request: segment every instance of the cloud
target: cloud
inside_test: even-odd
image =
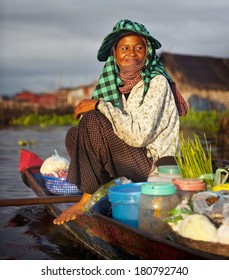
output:
[[[209,3],[209,0],[195,0],[191,1],[177,0],[143,0],[139,1],[125,0],[96,0],[92,1],[78,0],[41,0],[37,1],[25,0],[1,0],[0,5],[0,93],[12,94],[24,88],[28,88],[35,91],[46,90],[53,90],[60,86],[73,86],[94,81],[100,74],[103,64],[96,60],[97,51],[103,39],[120,19],[127,18],[144,24],[153,36],[157,38],[162,44],[162,51],[194,55],[204,55],[222,57],[228,57],[229,47],[229,40],[228,19],[229,2],[225,0]]]

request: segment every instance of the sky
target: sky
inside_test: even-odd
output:
[[[150,34],[161,42],[162,48],[157,51],[158,56],[162,52],[167,52],[180,54],[229,58],[229,0],[223,0],[212,1],[206,0],[86,0],[0,0],[0,95],[12,95],[25,89],[37,92],[46,92],[53,91],[61,87],[73,87],[94,82],[99,76],[105,63],[97,61],[97,52],[105,36],[110,33],[117,22],[122,19],[129,19],[144,24]]]

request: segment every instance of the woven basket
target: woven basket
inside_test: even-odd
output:
[[[59,178],[51,177],[43,175],[44,182],[46,187],[51,193],[59,195],[71,195],[82,194],[82,193],[77,186],[71,183],[67,182],[65,178]]]
[[[213,254],[218,255],[225,257],[229,257],[229,245],[227,244],[218,243],[201,241],[199,240],[195,240],[188,238],[184,237],[173,231],[171,234],[175,241],[180,244],[184,245],[187,247],[201,251]]]

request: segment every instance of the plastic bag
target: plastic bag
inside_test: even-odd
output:
[[[215,185],[218,185],[226,183],[229,175],[229,173],[226,169],[218,168],[215,173],[214,180]]]
[[[225,191],[216,192],[208,191],[206,192],[200,192],[194,195],[192,200],[193,208],[194,212],[196,213],[205,215],[215,222],[217,224],[221,224],[224,218],[223,209],[225,203],[229,203],[229,192]]]
[[[93,206],[102,198],[106,196],[108,193],[109,188],[110,188],[117,185],[131,183],[131,181],[124,177],[119,177],[103,185],[94,193],[89,201],[84,207],[83,212],[89,212],[89,211],[91,208]]]
[[[224,217],[222,225],[218,228],[217,236],[218,238],[218,242],[225,244],[229,244],[229,203],[225,203],[223,207],[223,215]]]
[[[69,167],[69,161],[63,157],[59,156],[58,152],[55,149],[55,154],[45,160],[42,165],[40,169],[41,174],[43,175],[54,172],[61,171],[67,171]]]

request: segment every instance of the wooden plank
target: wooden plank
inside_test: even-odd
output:
[[[56,196],[42,197],[28,198],[24,198],[6,199],[1,199],[0,202],[0,207],[13,206],[33,205],[42,204],[64,203],[75,202],[79,202],[82,196],[80,195],[78,196]]]

